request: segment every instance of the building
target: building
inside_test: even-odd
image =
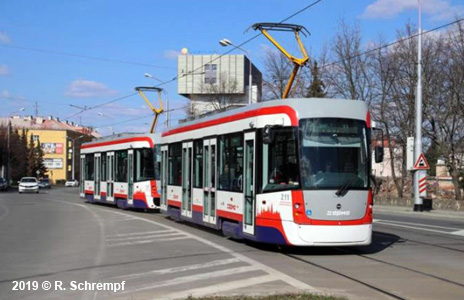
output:
[[[244,55],[178,55],[178,93],[190,100],[190,115],[196,116],[220,109],[243,106],[247,105],[249,101],[249,75],[251,69],[252,81],[252,103],[260,102],[262,93],[262,73],[252,64],[250,64],[249,58]]]
[[[100,135],[90,128],[84,127],[68,121],[63,122],[58,119],[51,116],[47,118],[27,116],[25,117],[17,116],[13,116],[8,118],[0,118],[0,126],[7,127],[10,122],[12,130],[20,130],[24,129],[28,130],[28,142],[31,135],[34,142],[40,141],[44,154],[44,164],[48,170],[45,176],[51,179],[54,184],[59,180],[71,180],[73,177],[73,154],[75,151],[74,162],[75,178],[79,178],[79,150],[81,142],[87,142]]]

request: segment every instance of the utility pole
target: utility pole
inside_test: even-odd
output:
[[[39,106],[37,100],[35,103],[35,116],[37,119],[38,115],[38,110]]]
[[[418,0],[418,67],[417,71],[418,73],[418,77],[416,97],[415,107],[416,113],[416,130],[415,134],[414,155],[415,161],[417,161],[422,153],[422,89],[422,77],[421,62],[422,58],[421,51],[422,38],[421,21],[421,5],[420,0]],[[425,171],[421,170],[415,170],[414,175],[414,211],[423,211],[423,200],[420,194],[419,182],[424,176]]]

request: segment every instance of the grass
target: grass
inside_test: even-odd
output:
[[[191,300],[346,300],[346,297],[337,297],[321,295],[317,295],[304,293],[305,294],[281,294],[261,296],[233,296],[227,297],[223,296],[207,297],[201,297],[197,298],[195,297],[190,297],[186,299]]]

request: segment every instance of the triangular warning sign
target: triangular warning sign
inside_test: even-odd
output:
[[[425,157],[423,153],[421,153],[419,157],[414,166],[414,169],[417,170],[426,170],[430,169],[429,163],[428,162]]]

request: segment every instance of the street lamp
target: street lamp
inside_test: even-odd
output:
[[[166,101],[166,127],[169,127],[169,97]],[[158,81],[161,83],[165,83],[163,81],[153,76],[149,73],[144,73],[144,76],[147,78]]]
[[[10,139],[11,123],[10,118],[13,114],[24,111],[25,109],[26,108],[21,108],[17,111],[13,112],[9,114],[8,119],[7,139],[7,180],[7,181],[9,185],[11,180],[10,175],[10,170],[11,166],[10,159]]]
[[[249,57],[249,95],[248,104],[251,104],[252,102],[252,67],[251,56],[249,52],[234,44],[229,40],[227,39],[223,39],[219,41],[219,44],[224,47],[230,46],[234,46],[235,48],[240,50],[247,54]]]
[[[74,138],[74,139],[70,137],[66,137],[66,138],[71,140],[72,142],[72,179],[74,182],[75,178],[75,141],[76,141],[81,138],[85,137],[85,135],[81,135],[81,136]]]

